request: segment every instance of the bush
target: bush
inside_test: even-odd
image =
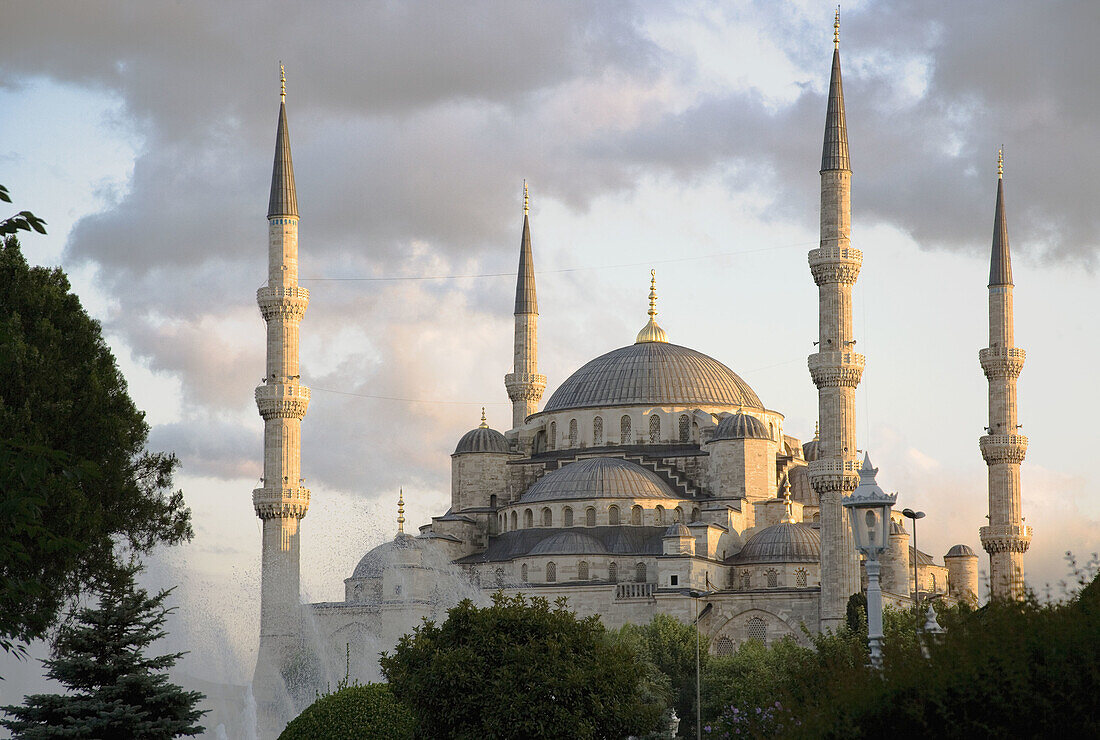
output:
[[[416,723],[412,712],[395,697],[388,684],[368,684],[351,686],[320,698],[289,723],[280,736],[279,740],[401,740],[411,740],[415,734]]]

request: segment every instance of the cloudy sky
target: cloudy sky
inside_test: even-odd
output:
[[[249,496],[261,472],[261,423],[251,398],[264,366],[264,329],[253,297],[266,278],[266,208],[278,104],[278,62],[287,64],[287,102],[298,189],[302,277],[313,296],[302,330],[302,379],[315,390],[304,428],[303,470],[314,500],[303,526],[303,586],[311,600],[335,599],[359,555],[392,534],[397,488],[403,486],[414,526],[447,508],[450,453],[485,405],[493,427],[506,429],[511,413],[502,380],[511,360],[511,317],[524,177],[529,181],[540,310],[540,364],[552,390],[587,359],[630,342],[644,320],[650,268],[657,269],[660,317],[672,340],[715,356],[743,376],[769,406],[787,415],[787,433],[812,437],[817,400],[804,363],[816,334],[816,292],[805,259],[817,238],[819,161],[832,40],[832,3],[708,2],[222,3],[204,2],[23,3],[6,6],[0,34],[0,178],[17,202],[49,221],[50,235],[22,239],[31,262],[63,266],[106,334],[153,429],[151,444],[182,457],[180,483],[195,514],[196,541],[158,555],[152,573],[164,583],[181,583],[181,626],[200,674],[227,645],[239,666],[248,665],[258,610],[259,527]],[[985,467],[976,443],[986,422],[986,386],[976,355],[986,343],[986,292],[998,145],[1005,147],[1008,220],[1015,262],[1017,343],[1029,352],[1020,387],[1020,417],[1032,444],[1023,470],[1024,514],[1037,531],[1026,564],[1036,586],[1066,577],[1063,554],[1100,551],[1100,486],[1094,474],[1099,404],[1094,390],[1100,213],[1094,205],[1100,108],[1094,88],[1100,8],[1095,2],[897,2],[846,3],[841,39],[853,174],[853,241],[866,255],[855,297],[857,336],[869,363],[857,398],[860,440],[903,505],[924,509],[919,544],[939,556],[957,541],[979,548],[977,528],[985,522]]]

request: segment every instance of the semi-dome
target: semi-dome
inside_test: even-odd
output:
[[[614,350],[592,360],[573,373],[552,395],[546,404],[543,412],[553,412],[577,408],[637,405],[721,406],[764,409],[760,399],[747,383],[721,362],[690,348],[659,341],[645,341]]]
[[[579,532],[566,530],[553,535],[541,541],[528,553],[533,556],[540,555],[567,555],[606,554],[607,550],[601,542],[590,535]]]
[[[719,423],[715,433],[710,441],[716,441],[742,439],[771,439],[768,431],[763,422],[751,415],[738,412],[722,419]]]
[[[400,533],[392,540],[379,545],[366,553],[361,559],[352,573],[352,579],[369,578],[378,578],[382,577],[384,567],[390,558],[390,554],[397,550],[411,548],[423,548],[423,543],[407,533]]]
[[[519,503],[528,503],[558,500],[614,498],[627,499],[677,498],[663,481],[654,472],[620,458],[591,458],[576,461],[545,475],[533,484],[521,498]]]
[[[944,558],[957,557],[978,557],[972,549],[972,548],[964,544],[956,544],[950,548]]]
[[[751,537],[737,555],[732,558],[733,563],[740,564],[807,562],[819,562],[821,546],[819,531],[806,523],[786,522],[765,528]]]

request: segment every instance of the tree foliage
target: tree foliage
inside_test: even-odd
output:
[[[14,234],[20,230],[29,231],[33,230],[41,234],[46,234],[45,226],[46,222],[31,212],[26,210],[0,221],[0,235],[7,235]],[[10,195],[6,187],[0,184],[0,202],[11,203]]]
[[[320,737],[329,740],[412,740],[415,736],[416,719],[411,710],[397,699],[388,684],[347,685],[332,693],[321,697],[290,722],[280,735],[278,740],[313,740]]]
[[[194,708],[203,695],[186,691],[168,681],[166,671],[184,654],[178,653],[147,658],[145,651],[166,634],[163,626],[171,610],[164,606],[169,590],[151,596],[132,581],[137,568],[130,565],[98,589],[98,606],[81,608],[74,623],[61,626],[52,658],[44,661],[47,677],[61,682],[69,691],[64,694],[45,694],[26,696],[23,705],[2,707],[12,717],[0,721],[19,740],[46,740],[55,738],[159,740],[199,734],[205,729],[196,724],[203,712]]]
[[[417,717],[418,738],[617,738],[644,734],[657,729],[666,706],[641,702],[644,667],[634,650],[609,636],[596,615],[578,620],[560,598],[552,609],[545,599],[497,594],[489,607],[479,608],[467,599],[449,611],[447,620],[440,625],[427,620],[399,641],[393,654],[384,654],[380,662],[384,676]]]
[[[694,625],[686,624],[667,614],[658,614],[646,625],[625,624],[618,632],[619,638],[628,644],[632,644],[646,662],[651,665],[657,677],[664,677],[664,682],[668,687],[667,692],[680,721],[679,734],[684,737],[694,737],[696,721],[696,642],[699,638],[698,653],[701,671],[705,668],[709,659],[708,639],[697,631]],[[655,678],[650,681],[654,687],[661,687],[661,678]]]
[[[61,270],[28,266],[16,239],[9,235],[0,248],[0,362],[0,458],[0,546],[0,646],[10,650],[14,644],[45,636],[64,606],[82,591],[116,577],[125,569],[119,546],[144,553],[158,543],[175,543],[191,537],[190,517],[181,493],[170,491],[177,460],[173,455],[145,451],[149,427],[127,393],[127,387],[97,323],[86,314]]]

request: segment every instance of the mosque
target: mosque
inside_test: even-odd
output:
[[[819,341],[807,364],[819,396],[818,432],[805,442],[786,432],[783,413],[771,407],[734,371],[706,353],[674,343],[657,321],[656,277],[651,278],[648,320],[631,343],[594,358],[560,382],[540,408],[549,381],[538,368],[538,311],[533,244],[525,190],[516,292],[513,371],[503,378],[513,406],[511,429],[496,431],[485,422],[460,437],[452,453],[451,507],[413,533],[405,531],[402,511],[396,538],[368,552],[345,581],[345,601],[300,606],[298,582],[298,524],[308,509],[309,493],[300,480],[300,423],[308,406],[309,390],[298,381],[298,327],[310,296],[297,283],[297,206],[284,99],[280,112],[269,211],[269,283],[257,296],[268,327],[268,371],[255,396],[265,423],[265,478],[252,500],[263,523],[261,639],[255,686],[258,701],[270,696],[263,683],[301,634],[302,611],[332,655],[393,644],[392,625],[443,612],[441,584],[458,572],[473,592],[519,592],[552,600],[562,596],[579,615],[598,614],[607,626],[647,622],[659,612],[700,624],[715,655],[731,654],[745,640],[771,641],[842,625],[848,600],[866,580],[840,500],[860,487],[875,487],[876,468],[856,449],[855,394],[866,359],[854,351],[852,296],[863,254],[849,243],[851,178],[839,46],[835,35],[821,168],[821,245],[809,252],[809,268],[819,295]],[[1000,164],[989,289],[990,346],[979,353],[989,384],[990,426],[979,445],[989,468],[990,521],[977,532],[989,558],[992,596],[1011,598],[1022,588],[1022,559],[1032,533],[1022,522],[1019,471],[1028,440],[1016,432],[1016,382],[1025,358],[1012,337],[1012,280]],[[904,606],[915,598],[978,602],[978,556],[967,544],[954,545],[940,560],[913,547],[901,513],[894,511],[887,551],[881,557],[882,588],[886,602]]]

